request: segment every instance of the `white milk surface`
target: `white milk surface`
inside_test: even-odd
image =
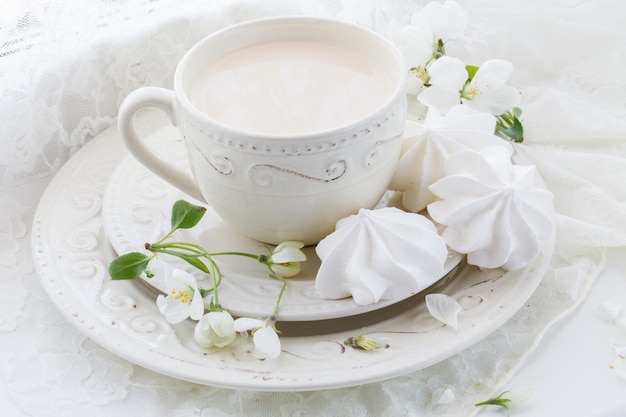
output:
[[[208,66],[190,93],[191,101],[204,113],[226,125],[254,132],[281,134],[303,133],[324,130],[350,124],[375,111],[389,98],[392,92],[392,82],[381,66],[372,58],[361,52],[322,42],[302,41],[286,41],[260,44],[244,48],[225,56]]]

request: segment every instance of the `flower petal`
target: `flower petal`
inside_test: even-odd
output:
[[[598,307],[598,315],[603,322],[610,323],[614,323],[618,318],[624,314],[624,307],[616,303],[605,301],[607,302],[601,303]]]
[[[408,25],[393,34],[392,40],[404,58],[407,70],[414,67],[424,67],[432,54],[432,34],[429,28],[423,25]]]
[[[505,84],[513,70],[513,66],[511,62],[500,59],[492,59],[484,62],[478,69],[472,81],[472,83],[480,87],[485,87],[490,84],[501,85]]]
[[[281,345],[280,340],[276,332],[271,327],[267,326],[256,330],[253,337],[255,348],[254,355],[259,358],[276,358],[280,355],[281,349]]]
[[[272,262],[275,263],[303,262],[307,260],[306,256],[299,248],[293,247],[284,247],[279,250],[277,246],[277,249],[272,253],[271,258]]]
[[[449,0],[442,4],[433,0],[427,4],[422,11],[430,25],[436,39],[440,39],[444,41],[456,38],[463,33],[468,23],[469,18],[467,13],[457,2]]]
[[[461,103],[461,90],[468,77],[468,74],[464,64],[460,59],[444,56],[433,63],[428,70],[430,77],[430,86],[418,95],[418,100],[423,104],[430,107],[434,107],[439,113],[445,114],[453,107]]]
[[[523,387],[519,388],[513,389],[504,394],[503,397],[510,400],[510,406],[515,406],[520,404],[526,401],[533,395],[533,390],[530,388]]]
[[[434,318],[458,330],[458,315],[462,309],[461,305],[453,298],[444,294],[429,294],[425,297],[426,301],[426,305],[429,312]]]
[[[231,343],[236,338],[236,332],[234,328],[234,321],[232,317],[228,312],[222,311],[213,311],[204,315],[197,323],[194,330],[194,338],[199,345],[204,348],[219,347],[224,347]]]
[[[153,259],[149,264],[148,270],[154,275],[150,280],[160,283],[164,283],[171,279],[171,270],[167,263],[159,259]]]
[[[505,113],[515,107],[519,105],[521,99],[519,91],[515,88],[510,86],[501,86],[498,88],[491,88],[483,90],[482,94],[478,94],[473,100],[462,100],[464,104],[466,104],[479,111],[486,112],[498,116]]]
[[[450,404],[454,402],[455,396],[453,389],[449,385],[444,387],[440,387],[434,390],[430,401],[434,404]]]
[[[257,329],[266,325],[266,322],[263,320],[251,318],[247,318],[239,318],[234,321],[234,327],[237,332],[243,332]]]
[[[297,262],[290,262],[288,263],[276,263],[272,264],[270,268],[272,272],[276,277],[283,278],[290,278],[295,276],[299,274],[301,270],[301,265]]]
[[[190,319],[197,320],[201,319],[204,314],[204,302],[202,297],[200,291],[196,288],[192,299],[188,306],[188,312]]]
[[[175,324],[179,323],[183,321],[189,317],[189,311],[187,307],[183,304],[175,300],[173,300],[168,297],[165,301],[166,301],[166,308],[162,312],[165,316],[166,320],[170,323]]]
[[[463,102],[476,110],[483,111],[496,115],[503,114],[519,104],[521,100],[519,92],[516,88],[505,85],[513,69],[513,65],[508,61],[498,59],[494,59],[484,62],[474,76],[469,85],[464,91],[469,95],[470,99],[464,99]]]
[[[181,269],[174,269],[171,274],[172,280],[172,287],[179,289],[186,289],[190,287],[197,291],[197,284],[196,279],[192,275],[185,271]]]
[[[444,89],[437,85],[433,85],[419,93],[418,99],[423,105],[434,108],[440,113],[445,114],[453,107],[461,103],[460,94],[454,91]]]
[[[431,78],[430,80],[433,85],[436,85],[447,91],[455,92],[459,92],[468,78],[468,74],[464,62],[459,59],[446,56],[444,56],[434,62],[428,69]]]

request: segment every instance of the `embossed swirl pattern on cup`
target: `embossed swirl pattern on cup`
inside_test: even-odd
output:
[[[289,143],[288,145],[277,140],[250,139],[245,137],[228,137],[213,131],[208,131],[188,117],[183,118],[180,127],[182,131],[190,130],[196,132],[207,141],[220,145],[225,148],[253,154],[271,156],[309,155],[328,151],[351,145],[375,134],[390,123],[398,123],[398,119],[403,121],[405,112],[404,103],[389,110],[376,119],[368,127],[360,127],[353,131],[349,131],[342,135],[330,138],[324,134],[320,140],[315,135],[309,140],[304,134],[298,144]],[[200,147],[194,142],[195,147]]]
[[[203,158],[216,176],[224,179],[236,176],[247,179],[252,184],[262,189],[269,189],[281,178],[300,179],[303,183],[320,184],[334,183],[353,173],[373,170],[386,163],[394,156],[387,144],[396,140],[397,136],[390,133],[403,117],[405,109],[401,106],[382,115],[368,127],[355,130],[333,138],[304,139],[296,144],[282,144],[280,140],[266,141],[241,138],[227,138],[216,133],[201,129],[188,118],[184,122],[202,136],[200,140],[192,133],[187,138],[188,142]],[[322,158],[323,153],[344,149],[329,161]],[[307,163],[296,163],[294,158],[303,158]],[[240,157],[241,152],[249,156],[245,158]]]

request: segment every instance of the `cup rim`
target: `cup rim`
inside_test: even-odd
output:
[[[395,105],[399,99],[403,99],[406,95],[408,74],[403,69],[404,58],[395,45],[381,35],[365,27],[352,23],[328,17],[298,16],[279,16],[249,20],[231,25],[212,33],[198,42],[187,51],[177,66],[174,75],[174,92],[178,101],[194,118],[207,120],[222,133],[226,133],[232,136],[251,138],[269,142],[300,139],[307,140],[334,135],[339,135],[351,132],[377,119]],[[383,102],[372,112],[358,120],[335,127],[306,132],[284,133],[258,132],[233,126],[222,122],[199,110],[192,102],[185,91],[183,84],[183,75],[189,62],[199,50],[203,49],[205,44],[211,42],[216,38],[232,31],[237,31],[248,26],[294,23],[295,22],[314,24],[331,24],[357,30],[373,38],[393,56],[398,66],[399,77],[387,99]]]

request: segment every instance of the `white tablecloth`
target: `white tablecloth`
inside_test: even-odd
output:
[[[617,356],[612,345],[615,330],[614,326],[601,320],[598,312],[601,304],[608,302],[624,304],[626,293],[626,253],[624,248],[608,250],[606,268],[600,275],[580,305],[549,329],[535,350],[526,357],[520,368],[505,385],[506,388],[531,387],[534,395],[526,402],[511,410],[511,415],[515,417],[533,417],[557,415],[582,416],[615,417],[626,415],[626,398],[623,394],[626,387],[626,381],[617,375],[611,366],[615,365]],[[497,406],[482,411],[481,416],[492,416],[503,415]]]
[[[3,14],[0,31],[5,40],[0,60],[1,90],[0,201],[0,408],[5,416],[73,416],[302,415],[459,415],[470,415],[478,411],[472,404],[509,388],[528,386],[536,393],[525,405],[512,411],[513,416],[590,415],[624,415],[626,382],[611,367],[618,359],[611,340],[612,326],[599,320],[596,310],[602,301],[626,304],[626,105],[626,26],[626,3],[620,1],[460,1],[470,15],[470,25],[463,40],[447,50],[476,65],[490,58],[509,59],[515,67],[510,83],[521,89],[527,138],[518,151],[523,161],[535,164],[555,195],[559,231],[556,255],[551,270],[530,302],[533,307],[518,315],[487,339],[446,361],[410,375],[367,386],[310,393],[255,393],[216,389],[177,381],[134,365],[101,348],[64,319],[43,290],[34,271],[30,245],[32,216],[47,183],[76,150],[114,122],[120,100],[139,85],[170,85],[173,66],[187,48],[204,35],[236,21],[282,13],[323,14],[354,21],[384,33],[405,21],[426,2],[348,1],[254,2],[159,1],[146,6],[137,1],[77,2],[81,7],[28,3],[26,15]],[[449,381],[456,398],[449,404],[436,404],[432,394],[441,386],[439,381]],[[484,408],[481,415],[502,415],[500,411]],[[479,385],[458,382],[470,379],[486,381]],[[608,266],[604,270],[604,252],[609,247]]]

